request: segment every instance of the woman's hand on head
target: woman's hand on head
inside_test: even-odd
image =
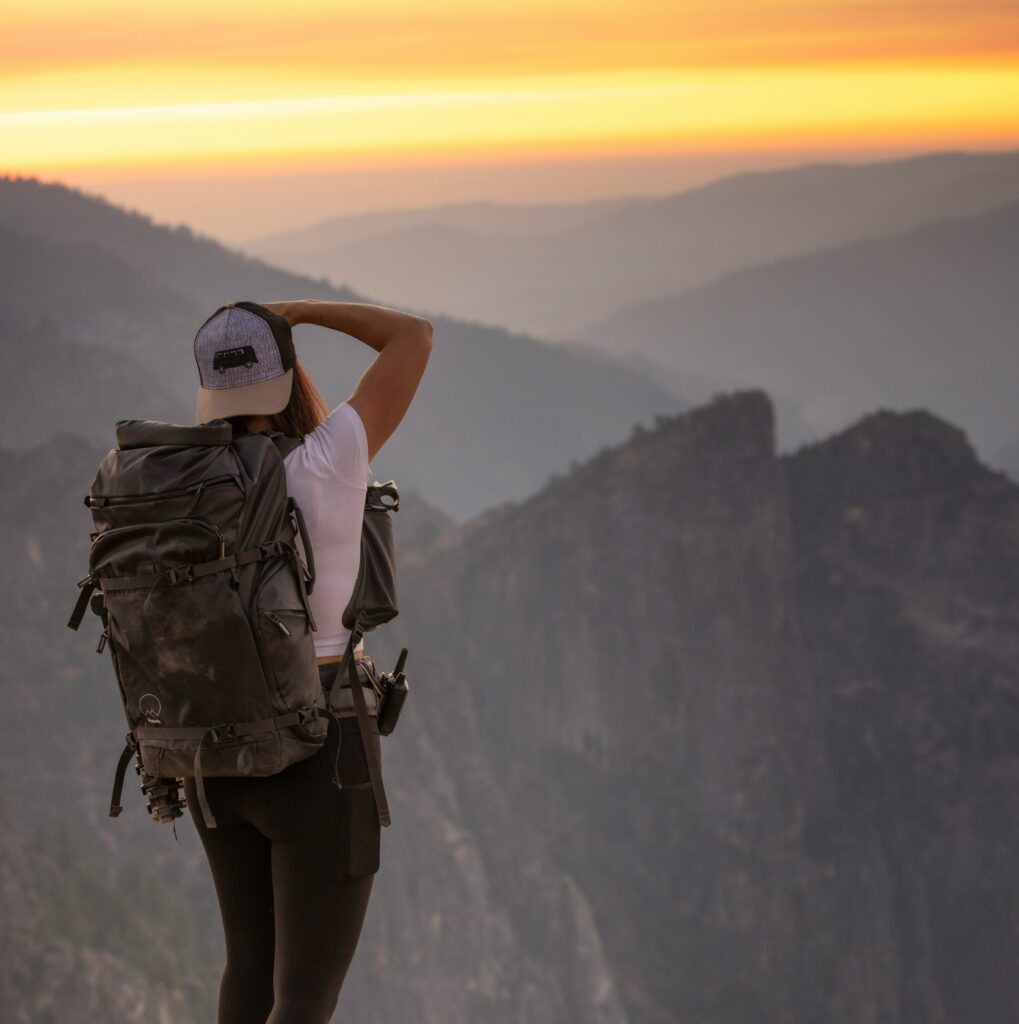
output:
[[[284,318],[291,327],[302,322],[301,315],[301,310],[304,300],[289,300],[291,301],[271,302],[259,302],[258,304]]]

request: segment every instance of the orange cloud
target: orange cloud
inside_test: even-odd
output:
[[[1009,2],[906,0],[879,3],[874,0],[681,0],[577,3],[564,0],[471,3],[446,0],[406,3],[383,0],[338,3],[301,0],[288,5],[184,0],[171,5],[146,5],[115,0],[38,0],[5,14],[0,59],[3,77],[73,69],[86,73],[126,61],[243,69],[261,65],[265,71],[301,68],[332,80],[348,73],[402,77],[435,73],[498,74],[559,70],[573,72],[640,67],[818,62],[990,56],[1019,53],[1019,5]]]
[[[666,151],[844,141],[847,145],[914,140],[923,144],[1013,144],[1019,137],[1019,7],[1016,3],[826,0],[796,3],[775,0],[635,0],[631,3],[582,3],[577,0],[434,0],[345,0],[298,0],[290,5],[183,0],[173,5],[142,5],[124,0],[42,0],[6,14],[0,45],[0,170],[27,172],[122,168],[308,165],[338,160],[575,152]]]

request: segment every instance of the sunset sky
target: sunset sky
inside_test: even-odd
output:
[[[322,213],[473,198],[522,200],[675,190],[687,178],[718,168],[795,162],[804,153],[851,158],[949,148],[1000,149],[1019,146],[1019,3],[975,0],[679,0],[581,3],[576,0],[498,0],[485,2],[383,0],[142,4],[124,1],[43,0],[19,6],[5,0],[0,49],[0,171],[63,180],[165,216],[240,235],[243,204],[269,204],[278,220],[312,220],[327,194],[332,204]],[[308,183],[300,196],[293,193],[294,174]]]

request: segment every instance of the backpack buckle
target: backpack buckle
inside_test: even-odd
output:
[[[166,575],[169,585],[173,586],[177,584],[194,582],[193,569],[192,565],[186,565],[181,567],[171,568],[166,571]]]
[[[209,733],[212,737],[213,743],[218,743],[236,738],[235,731],[235,723],[226,723],[210,728]]]
[[[283,553],[282,545],[279,539],[261,543],[259,547],[261,558],[265,559],[279,555]]]

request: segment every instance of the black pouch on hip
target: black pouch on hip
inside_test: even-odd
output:
[[[361,539],[360,561],[358,573],[350,599],[342,615],[344,628],[351,630],[359,623],[361,632],[367,632],[395,617],[399,611],[396,578],[395,550],[393,524],[388,513],[399,510],[399,496],[394,480],[384,483],[374,482],[367,487]]]
[[[367,632],[395,617],[399,613],[393,523],[388,513],[399,510],[399,495],[394,481],[390,480],[385,483],[374,482],[367,488],[362,532],[359,570],[350,600],[342,616],[343,625],[349,630]],[[395,671],[379,675],[377,721],[380,735],[389,735],[393,730],[409,689],[406,677],[402,670],[408,652],[404,647]]]

